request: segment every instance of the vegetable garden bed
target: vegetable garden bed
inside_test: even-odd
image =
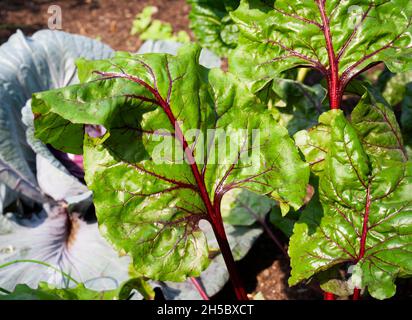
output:
[[[113,51],[97,41],[60,32],[42,31],[27,39],[20,32],[1,47],[2,111],[4,143],[0,151],[2,200],[0,285],[5,294],[0,298],[19,297],[24,293],[69,299],[92,299],[103,290],[105,299],[154,298],[156,288],[168,299],[204,298],[273,299],[382,299],[410,297],[410,276],[412,269],[412,198],[411,135],[412,5],[410,1],[338,1],[333,0],[291,1],[230,0],[224,1],[190,0],[190,26],[197,43],[190,43],[190,37],[151,17],[156,8],[147,8],[135,18],[131,34],[139,34],[142,40],[151,39],[140,48],[140,54]],[[91,249],[80,240],[94,235],[106,254],[99,266],[112,265],[102,271],[84,272],[82,257]],[[15,239],[40,237],[48,250]],[[265,263],[267,268],[252,283],[242,270],[255,277]],[[26,264],[36,264],[39,271],[28,276]],[[261,249],[271,251],[267,260],[258,254]],[[110,287],[107,278],[117,284]],[[87,231],[92,224],[95,231]]]

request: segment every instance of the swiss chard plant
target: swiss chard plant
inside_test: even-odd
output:
[[[242,0],[238,9],[229,13],[241,30],[238,47],[231,56],[230,68],[246,78],[255,80],[255,88],[284,71],[299,66],[317,69],[326,78],[328,87],[329,104],[332,109],[340,108],[342,97],[346,87],[351,80],[377,63],[384,62],[392,72],[400,72],[410,69],[412,63],[410,34],[412,27],[411,15],[412,8],[409,0],[388,1],[384,0],[344,1],[333,0],[293,1],[279,1]],[[244,58],[250,55],[254,56],[249,63],[244,63]]]
[[[358,299],[361,289],[367,288],[372,296],[381,299],[395,295],[395,278],[411,276],[412,230],[410,161],[403,140],[402,133],[408,125],[404,120],[400,129],[393,109],[375,90],[367,85],[352,85],[352,80],[374,66],[383,62],[394,74],[412,69],[412,5],[410,1],[333,1],[325,0],[303,1],[273,1],[243,0],[230,15],[240,29],[239,44],[230,54],[229,61],[230,70],[249,82],[249,86],[254,92],[258,92],[274,79],[284,76],[284,71],[298,67],[312,68],[325,77],[328,94],[328,105],[333,110],[320,115],[318,126],[296,133],[295,139],[312,171],[319,179],[318,195],[321,206],[315,206],[315,210],[305,209],[295,224],[289,247],[292,271],[289,281],[291,285],[319,274],[324,289],[339,294],[339,287],[336,283],[336,271],[338,267],[345,268],[347,281],[341,281],[353,294],[353,299]],[[361,98],[351,113],[346,116],[340,109],[350,110],[351,106],[345,105],[345,93],[357,93]],[[398,85],[399,96],[394,96],[398,104],[403,100],[400,93],[405,92],[405,81]],[[407,119],[409,109],[404,106],[402,119]],[[387,85],[386,96],[391,87]]]
[[[154,6],[146,6],[141,13],[137,14],[133,22],[132,28],[130,34],[133,35],[138,35],[140,40],[167,40],[179,42],[183,43],[190,42],[190,36],[184,31],[179,31],[176,33],[173,32],[172,26],[168,23],[163,22],[159,20],[152,18],[152,15],[158,12],[158,8]]]
[[[237,45],[239,28],[233,21],[229,14],[229,12],[235,9],[239,4],[240,0],[226,0],[222,1],[206,0],[186,0],[191,6],[191,11],[189,15],[190,21],[191,21],[190,26],[193,31],[197,41],[204,47],[211,50],[220,56],[226,57]]]
[[[412,138],[411,140],[412,127],[411,123],[412,117],[412,71],[404,72],[406,73],[395,74],[386,70],[379,75],[378,88],[381,89],[383,97],[388,101],[398,113],[403,137],[407,153],[410,158],[411,152],[411,148]]]
[[[286,129],[277,123],[265,106],[234,76],[219,69],[207,69],[199,65],[200,46],[187,45],[175,56],[164,54],[135,55],[127,53],[118,53],[114,58],[97,61],[79,60],[77,64],[81,84],[35,94],[32,103],[37,137],[63,151],[77,154],[84,153],[85,179],[94,196],[94,202],[101,231],[117,249],[130,255],[137,273],[150,279],[180,281],[190,276],[197,276],[210,264],[208,248],[200,223],[203,219],[211,224],[228,270],[238,299],[248,299],[236,268],[224,228],[221,212],[221,200],[227,192],[236,188],[245,188],[254,193],[267,195],[296,210],[304,203],[310,168],[301,159],[295,146]],[[99,137],[90,137],[87,133],[91,125],[104,127],[106,133]]]
[[[118,251],[132,257],[135,277],[166,281],[180,281],[200,275],[210,264],[212,254],[206,241],[205,230],[211,227],[227,267],[237,298],[248,299],[230,249],[224,223],[245,226],[258,221],[266,228],[265,214],[270,211],[270,220],[290,238],[288,252],[292,269],[289,285],[316,279],[329,298],[335,295],[352,296],[357,300],[364,291],[379,299],[389,298],[396,293],[395,279],[412,275],[412,168],[409,158],[410,128],[409,73],[412,68],[412,3],[408,0],[293,0],[196,1],[190,0],[192,27],[201,44],[229,58],[229,73],[199,65],[200,46],[191,44],[183,46],[177,55],[117,53],[113,58],[94,61],[80,59],[77,63],[80,84],[34,94],[32,104],[36,137],[62,151],[84,156],[85,181],[91,190],[101,232]],[[325,79],[324,85],[287,80],[296,68],[309,68]],[[371,68],[383,64],[391,71],[380,74],[380,84],[375,87],[358,77]]]

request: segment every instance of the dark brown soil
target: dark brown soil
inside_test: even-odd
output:
[[[62,30],[99,39],[117,50],[136,51],[141,44],[137,36],[131,36],[130,31],[134,17],[148,5],[155,5],[159,10],[154,17],[163,21],[171,23],[175,31],[184,30],[190,33],[188,15],[191,7],[183,0],[68,0],[61,1],[51,0],[34,0],[30,1],[22,0],[0,0],[0,43],[6,41],[17,29],[21,29],[28,36],[37,30],[46,28],[50,16],[47,12],[49,5],[59,5],[62,10]]]

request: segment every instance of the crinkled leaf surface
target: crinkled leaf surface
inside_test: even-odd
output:
[[[388,103],[378,95],[373,92],[367,91],[352,113],[351,117],[351,121],[358,133],[363,146],[372,162],[378,161],[382,159],[394,160],[395,161],[406,162],[408,158],[403,145],[402,135],[396,117]]]
[[[321,211],[321,205],[319,200],[318,189],[318,179],[315,177],[311,177],[310,181],[310,185],[308,185],[308,193],[307,200],[302,208],[298,210],[290,210],[287,215],[283,214],[280,206],[274,206],[269,215],[270,222],[276,227],[280,230],[289,238],[292,236],[295,223],[298,221],[301,215],[305,215],[309,212],[314,212],[315,215]]]
[[[31,109],[31,99],[29,99],[22,111],[22,118],[23,122],[26,127],[26,136],[28,144],[36,152],[36,163],[37,179],[41,190],[52,197],[57,200],[66,199],[77,194],[87,192],[86,187],[77,180],[74,176],[70,175],[66,168],[60,162],[40,140],[34,137],[34,132],[33,115]],[[162,52],[167,51],[170,53],[176,53],[181,44],[170,41],[146,41],[139,50],[139,52]],[[74,62],[75,55],[67,61],[66,69],[62,68],[56,71],[56,73],[66,73],[71,75],[68,83],[60,82],[53,84],[52,88],[60,86],[66,86],[78,82],[77,77],[71,77],[76,72]],[[220,59],[208,50],[202,50],[200,57],[200,63],[208,67],[218,67],[220,64]],[[102,53],[94,52],[98,58],[104,57],[110,55],[111,51],[108,47],[103,47]],[[68,36],[62,32],[61,37]],[[87,39],[89,42],[94,40]],[[93,57],[91,55],[85,57]]]
[[[100,300],[127,299],[133,289],[138,288],[142,285],[142,280],[138,279],[132,279],[125,282],[116,290],[102,291],[96,291],[86,288],[82,283],[75,287],[58,289],[44,282],[40,282],[38,288],[34,289],[26,285],[17,285],[12,293],[8,295],[0,295],[0,300],[58,300],[62,299],[67,300]],[[248,250],[255,240],[262,232],[259,228],[255,228],[233,227],[227,224],[228,239],[232,249],[235,254],[234,258],[238,260],[244,257]],[[211,296],[217,293],[224,285],[228,280],[228,274],[222,257],[219,253],[213,260],[210,265],[202,274],[199,279],[202,283],[208,295]],[[167,300],[197,300],[202,298],[188,279],[186,282],[177,283],[171,282],[151,283],[161,288]],[[203,228],[208,238],[211,249],[219,249],[210,226],[204,226]],[[151,294],[145,298],[153,298],[153,292],[149,292]]]
[[[232,20],[229,14],[229,12],[235,9],[239,4],[240,0],[225,0],[221,1],[207,0],[186,0],[191,6],[191,11],[189,15],[190,21],[191,21],[190,26],[194,33],[198,42],[204,47],[209,49],[221,56],[226,56],[230,50],[234,49],[237,45],[239,28]]]
[[[235,260],[240,260],[245,256],[252,246],[255,241],[262,233],[262,229],[258,227],[233,226],[227,223],[225,227],[229,243]],[[211,261],[210,265],[202,273],[198,279],[200,281],[209,297],[213,296],[220,291],[230,278],[222,256],[219,252]],[[160,285],[164,294],[166,299],[181,300],[198,300],[202,299],[199,293],[189,279],[184,282],[161,282]],[[219,248],[211,227],[208,223],[202,223],[200,228],[204,231],[207,239],[210,252],[218,252]]]
[[[329,111],[326,117],[330,119],[330,140],[327,146],[323,170],[320,174],[320,198],[323,208],[321,212],[305,212],[295,225],[289,251],[291,257],[292,273],[289,283],[295,284],[333,266],[346,262],[355,264],[353,279],[357,287],[366,287],[373,297],[381,299],[393,296],[396,290],[394,283],[396,277],[410,275],[412,271],[411,257],[412,247],[412,164],[407,158],[402,142],[400,130],[392,111],[386,103],[366,93],[352,113],[350,122],[346,119],[341,111]],[[317,140],[312,137],[314,145]],[[325,141],[320,141],[321,146]]]
[[[138,34],[141,40],[170,40],[183,43],[190,42],[190,36],[184,31],[180,31],[175,34],[173,33],[173,29],[170,23],[163,22],[156,19],[152,19],[152,15],[158,12],[158,8],[154,6],[146,6],[141,13],[137,14],[133,22],[133,25],[131,31],[131,35],[135,35]]]
[[[285,70],[299,66],[315,67],[327,75],[331,56],[338,61],[338,73],[344,82],[375,62],[382,61],[394,72],[404,71],[412,68],[412,39],[410,35],[412,30],[412,2],[408,0],[360,0],[341,1],[337,0],[318,0],[314,1],[300,0],[272,0],[268,1],[254,0],[242,0],[238,9],[230,13],[231,17],[240,28],[239,44],[230,56],[230,68],[245,78],[265,83],[275,75]]]
[[[53,155],[49,149],[38,139],[34,138],[34,117],[31,110],[31,99],[29,99],[21,110],[22,116],[21,120],[26,128],[26,142],[35,153],[35,154],[47,159],[52,165],[63,172],[68,173],[66,169],[62,163],[55,157]]]
[[[348,87],[348,91],[357,95],[362,96],[365,91],[371,91],[376,98],[386,100],[392,107],[399,122],[404,142],[404,147],[409,157],[412,155],[412,128],[411,124],[412,118],[412,75],[411,71],[395,74],[385,68],[383,71],[378,69],[379,76],[373,81],[374,85],[373,88],[370,84],[356,80],[353,80]]]
[[[15,200],[15,194],[8,186],[3,183],[0,183],[0,214],[2,214],[4,210],[9,204]]]
[[[38,139],[34,137],[34,117],[31,108],[31,99],[29,99],[22,110],[22,120],[26,128],[26,140],[29,145],[36,154],[36,177],[41,190],[57,200],[79,193],[85,193],[85,188],[84,184],[80,183],[78,178],[84,176],[81,169],[72,162],[68,161],[64,162],[65,159],[68,159],[68,155],[56,150],[52,150]],[[63,186],[65,184],[73,186],[73,189],[78,189],[77,192]],[[50,170],[57,174],[46,174]],[[45,171],[38,168],[40,166],[46,169]],[[55,192],[61,193],[56,197]],[[40,158],[43,163],[38,163]],[[77,173],[77,176],[73,175]]]
[[[116,289],[122,282],[128,278],[128,266],[131,260],[127,257],[119,258],[117,254],[101,236],[96,223],[89,222],[74,213],[69,213],[62,206],[45,204],[42,212],[38,214],[33,214],[31,218],[18,218],[14,215],[0,216],[0,265],[5,267],[0,268],[0,286],[8,290],[14,290],[15,286],[20,283],[26,284],[33,288],[37,287],[39,282],[45,281],[52,285],[62,288],[75,285],[67,275],[79,282],[83,282],[88,288],[96,290],[107,290]],[[17,260],[24,260],[37,261],[44,264],[32,262],[21,262],[4,266]]]
[[[218,205],[224,192],[237,187],[243,187],[260,194],[269,194],[297,208],[303,203],[308,179],[308,168],[301,160],[286,129],[278,125],[263,105],[258,104],[254,96],[232,75],[217,69],[208,70],[198,64],[200,47],[191,45],[181,48],[177,56],[162,54],[135,55],[120,53],[113,59],[94,62],[82,60],[78,63],[80,79],[84,84],[34,95],[33,105],[36,133],[43,141],[72,152],[81,153],[84,144],[86,180],[93,192],[98,218],[104,233],[116,247],[132,255],[135,269],[143,275],[154,279],[179,281],[188,276],[197,276],[209,263],[205,236],[198,226],[199,220],[208,218],[206,211],[213,211],[211,203]],[[219,144],[221,132],[203,141],[196,138],[200,132],[215,128],[225,130],[227,136],[239,138],[230,151],[214,153],[211,147]],[[95,139],[83,135],[83,124],[102,124],[108,131],[103,137]],[[156,153],[166,140],[187,151],[172,159],[166,149]],[[246,156],[250,148],[257,149],[252,160]],[[253,129],[259,129],[260,134],[249,141]],[[249,134],[240,135],[238,129],[246,129]],[[199,129],[195,135],[191,129]],[[68,142],[63,147],[60,141]],[[192,161],[190,166],[184,159]],[[224,144],[230,145],[225,137]]]

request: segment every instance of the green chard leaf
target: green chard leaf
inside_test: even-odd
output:
[[[387,69],[381,74],[380,78],[386,80],[383,85],[382,92],[383,97],[392,105],[395,110],[400,108],[400,123],[405,144],[405,148],[410,156],[412,153],[412,71],[399,74],[390,73]]]
[[[231,53],[229,61],[230,68],[246,79],[254,79],[253,90],[258,90],[272,78],[286,70],[300,66],[315,68],[325,75],[331,89],[341,94],[349,81],[370,66],[383,61],[393,73],[412,69],[412,39],[410,35],[412,31],[412,2],[408,0],[350,0],[346,1],[332,0],[317,0],[313,1],[301,0],[268,0],[242,0],[239,7],[230,14],[240,30],[238,47]]]
[[[306,130],[299,131],[294,135],[295,143],[299,148],[305,157],[306,161],[310,166],[312,172],[317,175],[323,172],[325,163],[325,159],[330,141],[331,128],[330,125],[332,113],[324,112],[319,118],[319,124],[310,129]]]
[[[197,276],[209,265],[208,250],[205,236],[199,226],[199,221],[205,219],[214,224],[220,212],[220,202],[226,192],[235,188],[245,188],[258,194],[267,194],[296,209],[303,205],[309,176],[308,166],[301,160],[298,152],[286,130],[275,121],[265,106],[259,103],[243,84],[232,75],[217,69],[208,70],[198,64],[200,47],[191,44],[181,48],[177,56],[162,54],[133,55],[119,52],[114,58],[100,61],[78,61],[80,84],[57,90],[34,94],[32,105],[37,136],[56,147],[78,153],[84,152],[84,156],[87,186],[93,191],[97,217],[103,233],[117,249],[132,256],[135,270],[139,275],[158,280],[182,281],[189,276]],[[102,137],[93,138],[83,132],[89,125],[102,125],[107,131]]]
[[[204,47],[209,49],[220,56],[227,56],[227,54],[237,46],[239,27],[234,23],[229,15],[229,12],[235,9],[239,4],[239,0],[225,0],[221,1],[207,0],[186,0],[191,6],[191,11],[189,15],[190,21],[191,21],[190,26],[194,33],[198,42]]]
[[[102,292],[96,291],[86,288],[82,283],[73,288],[67,288],[59,289],[45,282],[39,282],[38,288],[34,289],[25,284],[18,284],[12,293],[4,295],[0,295],[0,300],[118,300],[118,290],[100,291]]]
[[[133,22],[133,25],[130,34],[133,35],[138,35],[141,40],[169,40],[184,43],[190,42],[190,36],[184,31],[180,31],[176,33],[173,33],[173,29],[170,23],[167,23],[156,19],[152,19],[152,15],[158,12],[158,8],[154,6],[146,6],[141,13],[137,14]]]
[[[396,288],[394,282],[397,277],[410,276],[412,272],[412,262],[410,258],[412,251],[412,164],[408,159],[404,149],[399,126],[391,109],[387,103],[367,92],[351,114],[351,121],[347,120],[341,110],[332,110],[321,116],[327,120],[330,136],[329,141],[316,138],[310,130],[307,134],[311,144],[321,146],[325,150],[318,154],[315,149],[308,149],[307,144],[303,144],[302,151],[309,160],[323,156],[323,168],[314,170],[320,177],[319,189],[322,208],[316,212],[304,212],[294,228],[294,233],[291,238],[289,252],[291,259],[292,271],[289,283],[293,285],[318,273],[346,263],[354,266],[350,285],[354,288],[366,288],[373,297],[382,299],[394,296]]]

